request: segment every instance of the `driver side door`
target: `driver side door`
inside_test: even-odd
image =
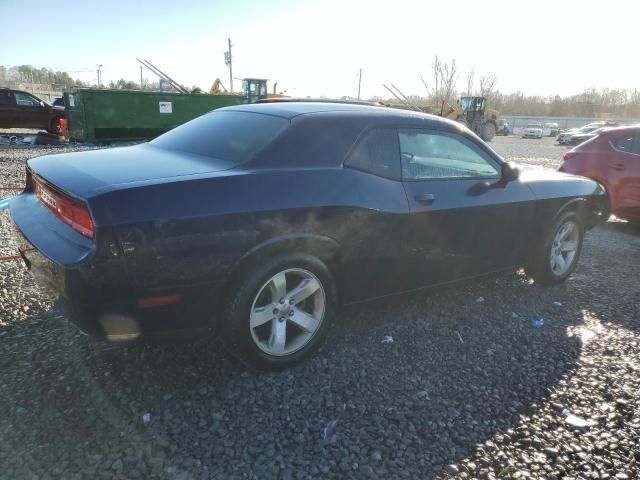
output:
[[[502,163],[487,149],[470,137],[455,132],[432,129],[400,128],[398,132],[401,157],[403,185],[408,198],[410,213],[407,228],[407,251],[414,284],[421,286],[438,284],[509,268],[520,264],[525,254],[526,241],[529,237],[534,210],[534,195],[528,187],[517,180],[506,182],[502,177]]]
[[[22,128],[47,128],[47,110],[41,106],[41,101],[30,95],[24,92],[14,92],[15,102],[15,116],[14,126]]]

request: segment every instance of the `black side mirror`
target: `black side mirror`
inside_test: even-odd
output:
[[[506,183],[517,180],[519,177],[520,171],[517,166],[514,162],[509,161],[504,163],[502,167],[502,180]]]

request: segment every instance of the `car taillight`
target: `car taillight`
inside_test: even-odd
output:
[[[65,223],[84,236],[88,238],[94,238],[94,225],[90,214],[86,206],[62,193],[47,186],[37,176],[33,175],[32,178],[34,192],[42,203],[59,218]]]

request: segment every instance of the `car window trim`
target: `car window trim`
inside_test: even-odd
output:
[[[438,179],[418,179],[412,180],[402,178],[402,163],[398,130],[401,129],[414,129],[429,130],[457,135],[467,140],[484,153],[496,164],[500,173],[506,161],[480,143],[478,143],[467,135],[458,132],[451,128],[444,128],[439,125],[432,125],[428,127],[420,126],[414,124],[398,123],[388,123],[390,124],[372,125],[368,125],[361,131],[347,151],[341,163],[342,168],[348,168],[370,174],[378,177],[402,182],[407,181],[439,181],[458,180],[462,179],[467,180],[491,180],[501,178],[501,175],[482,177],[445,177]],[[388,128],[395,129],[399,154],[400,170],[401,174],[400,178],[391,177],[372,172],[347,164],[349,158],[356,147],[366,133],[376,128]]]
[[[640,135],[634,135],[634,142],[632,147],[634,151],[633,154],[637,156],[640,156]]]
[[[491,162],[495,162],[498,171],[497,175],[467,177],[463,176],[455,177],[439,177],[415,179],[401,177],[403,182],[417,182],[450,181],[455,181],[466,180],[470,181],[485,180],[493,180],[502,178],[501,172],[503,166],[503,162],[497,162],[495,158],[488,151],[472,140],[465,136],[450,130],[430,127],[411,126],[409,127],[403,126],[401,127],[396,127],[396,133],[398,136],[398,148],[400,149],[399,129],[409,129],[427,131],[434,131],[440,134],[444,133],[459,137],[466,140],[480,151],[486,154],[489,158]],[[400,150],[400,160],[402,161],[402,153]],[[402,167],[401,169],[401,175],[403,172]]]
[[[631,155],[640,157],[640,154],[638,153],[621,150],[615,146],[614,141],[625,137],[617,137],[619,138],[614,138],[609,140],[609,144],[611,148],[615,151],[619,153]],[[640,143],[640,135],[633,135],[634,140],[633,140],[632,144],[632,148],[635,148],[636,143]]]
[[[13,92],[14,104],[18,106],[17,100],[16,94],[20,94],[25,96],[25,97],[29,98],[35,102],[35,105],[19,105],[19,106],[28,107],[36,107],[40,105],[41,100],[36,97],[33,95],[27,92]]]
[[[399,150],[399,140],[396,126],[390,125],[369,125],[356,137],[356,139],[349,148],[342,162],[342,169],[347,168],[369,174],[377,177],[395,181],[402,182],[401,168],[402,166],[400,152],[397,159],[400,172],[400,176],[399,178],[391,176],[383,175],[379,173],[370,171],[366,169],[348,164],[348,161],[356,148],[365,136],[372,130],[384,128],[394,130]]]

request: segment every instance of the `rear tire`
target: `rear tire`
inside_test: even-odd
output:
[[[230,298],[225,309],[225,317],[221,325],[221,333],[225,346],[233,355],[252,368],[268,370],[286,368],[301,362],[321,346],[330,327],[334,313],[335,289],[333,278],[324,263],[314,257],[299,253],[288,253],[253,263],[232,285],[229,291]]]
[[[584,235],[584,227],[578,215],[571,210],[561,215],[554,223],[543,242],[534,254],[526,268],[527,273],[538,283],[542,285],[553,285],[561,283],[569,277],[576,267],[581,252]]]
[[[481,136],[484,141],[489,142],[494,138],[496,131],[496,127],[494,123],[490,121],[485,123],[482,127],[482,134]]]
[[[51,121],[51,122],[47,131],[50,133],[54,134],[59,135],[59,129],[58,131],[59,122],[62,117],[54,117]]]

